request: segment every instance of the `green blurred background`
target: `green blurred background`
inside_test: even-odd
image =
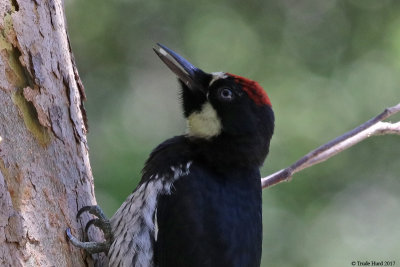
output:
[[[88,97],[86,104],[89,120],[89,141],[91,162],[95,179],[97,201],[110,217],[139,182],[141,169],[151,149],[167,138],[185,132],[185,122],[181,114],[176,79],[152,51],[153,44],[160,42],[180,53],[197,66],[207,71],[227,71],[257,80],[269,94],[276,114],[276,129],[269,156],[262,171],[265,176],[290,164],[307,152],[365,121],[385,108],[400,102],[400,0],[299,0],[251,1],[117,0],[66,0],[66,9],[71,43]],[[400,262],[400,136],[385,136],[371,138],[326,162],[296,174],[290,183],[283,183],[263,191],[264,240],[262,266],[351,266],[351,262],[359,260],[392,261]]]

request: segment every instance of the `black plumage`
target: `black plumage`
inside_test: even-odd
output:
[[[216,170],[214,166],[200,159],[202,155],[192,154],[193,163],[191,165],[189,174],[182,177],[174,183],[170,195],[163,195],[159,197],[156,214],[158,227],[158,234],[155,246],[155,258],[156,266],[241,266],[259,266],[261,255],[262,225],[261,210],[261,195],[260,174],[257,167],[246,167],[228,168]],[[166,149],[160,152],[160,160],[168,149],[176,153],[175,146],[181,146],[180,142],[185,143],[190,147],[200,144],[189,144],[185,137],[173,138],[178,143],[170,143]],[[158,165],[157,162],[149,162],[147,166]]]

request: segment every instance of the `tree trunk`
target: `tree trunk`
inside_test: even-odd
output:
[[[94,263],[82,251],[70,245],[65,236],[65,228],[70,227],[77,236],[83,234],[76,230],[81,228],[76,219],[77,208],[95,203],[92,175],[89,162],[86,136],[85,113],[82,102],[85,98],[83,87],[76,69],[67,34],[62,0],[0,0],[0,161],[0,266],[83,266]]]

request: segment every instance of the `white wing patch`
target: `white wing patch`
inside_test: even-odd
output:
[[[222,125],[217,113],[210,103],[207,100],[203,105],[200,111],[197,111],[190,114],[187,120],[188,126],[188,132],[189,136],[197,137],[207,139],[214,137],[220,134],[222,130]]]
[[[171,168],[170,172],[162,176],[158,174],[150,177],[148,181],[140,185],[127,199],[121,206],[111,219],[111,226],[113,233],[114,239],[108,254],[110,266],[119,266],[123,267],[127,266],[146,267],[154,266],[153,255],[153,248],[157,233],[157,228],[155,214],[158,196],[171,193],[171,187],[174,182],[181,177],[189,174],[189,169],[192,162],[186,164]]]

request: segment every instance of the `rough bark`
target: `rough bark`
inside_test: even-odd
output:
[[[81,250],[75,248],[68,243],[65,236],[65,229],[70,226],[78,237],[82,226],[78,224],[75,217],[78,208],[95,203],[92,174],[89,163],[86,137],[85,114],[82,103],[85,97],[83,87],[76,69],[67,34],[62,0],[0,0],[0,200],[0,266],[84,266],[92,263]]]

